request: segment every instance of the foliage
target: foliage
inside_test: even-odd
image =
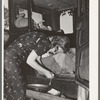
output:
[[[4,29],[8,29],[9,27],[9,12],[8,8],[5,8],[4,6]]]

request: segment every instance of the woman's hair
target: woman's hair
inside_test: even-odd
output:
[[[64,53],[68,51],[69,49],[70,40],[65,36],[53,36],[51,40],[51,47],[55,47],[57,45],[61,47],[64,51]]]

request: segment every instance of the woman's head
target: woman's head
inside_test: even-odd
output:
[[[59,47],[62,48],[62,49],[64,53],[68,51],[69,47],[70,40],[65,36],[53,36],[50,38],[51,44],[51,48],[54,48],[55,46],[56,52],[58,48],[59,50]]]

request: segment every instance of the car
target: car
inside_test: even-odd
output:
[[[67,76],[63,76],[59,75],[55,77],[52,81],[52,88],[54,88],[58,90],[67,98],[72,98],[72,100],[76,99],[77,100],[81,97],[81,100],[85,97],[86,99],[83,100],[89,100],[89,0],[42,0],[7,0],[9,5],[8,7],[9,15],[9,21],[8,19],[9,26],[7,30],[9,31],[9,35],[7,39],[6,44],[4,44],[6,50],[9,45],[15,41],[18,38],[28,32],[32,32],[34,31],[38,32],[42,32],[47,36],[58,36],[56,35],[64,36],[68,37],[70,40],[70,48],[74,48],[73,51],[74,49],[76,59],[75,60],[75,66],[74,77]],[[31,82],[31,83],[36,80],[41,81],[39,80],[43,81],[46,79],[44,78],[37,78],[31,79],[32,75],[32,72],[36,73],[33,69],[29,68],[28,70],[27,67],[29,65],[23,64],[24,68],[23,69],[27,78],[27,83]],[[84,94],[84,95],[82,98],[82,94]],[[61,30],[62,28],[63,32]]]

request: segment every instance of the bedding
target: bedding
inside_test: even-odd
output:
[[[66,54],[62,53],[59,53],[55,55],[42,58],[41,61],[45,68],[46,68],[54,73],[54,74],[64,76],[70,75],[71,76],[76,76],[74,75],[75,69],[75,61],[74,63],[75,59],[74,60],[75,56],[73,53],[71,53],[67,52]]]

